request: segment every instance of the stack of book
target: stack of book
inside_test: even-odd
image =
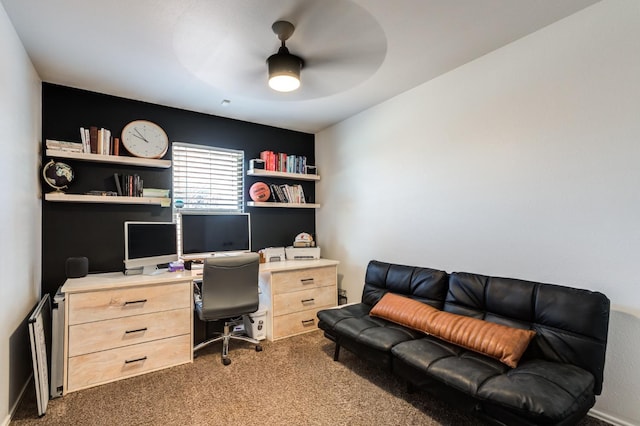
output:
[[[106,129],[93,126],[88,128],[80,127],[81,142],[74,142],[46,139],[46,146],[47,150],[71,152],[84,153],[90,153],[104,155],[119,155],[119,151],[120,139],[111,137],[111,131]]]
[[[270,186],[272,197],[275,202],[292,203],[304,204],[306,201],[303,189],[301,185],[288,185],[284,184],[280,185],[272,184]]]
[[[143,180],[139,175],[135,174],[134,175],[114,173],[114,178],[116,189],[116,194],[119,196],[140,197],[159,198],[164,198],[169,199],[170,189],[146,188],[143,185]]]
[[[83,148],[84,146],[85,153],[91,153],[105,155],[119,155],[119,147],[120,143],[119,138],[113,138],[110,129],[100,128],[96,126],[91,126],[88,128],[81,127],[80,132]]]
[[[274,171],[292,173],[299,173],[303,174],[306,173],[307,163],[306,156],[282,153],[276,153],[272,151],[262,151],[260,154],[260,159],[264,161],[264,169],[268,171]]]
[[[120,196],[139,197],[143,196],[143,179],[139,175],[135,174],[134,175],[114,173],[114,177],[116,188],[117,195]]]
[[[85,148],[82,143],[62,141],[47,139],[46,142],[46,149],[48,150],[68,152],[76,152],[83,153]]]
[[[161,198],[169,198],[170,191],[169,189],[147,188],[143,188],[142,192],[142,196],[144,197]]]

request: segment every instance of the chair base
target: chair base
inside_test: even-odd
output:
[[[232,360],[228,357],[229,345],[230,339],[245,341],[256,345],[255,350],[258,352],[262,351],[262,347],[259,341],[250,337],[232,332],[231,326],[239,325],[240,321],[236,320],[225,321],[224,326],[224,331],[217,336],[200,343],[193,348],[193,353],[211,344],[219,341],[223,342],[221,357],[222,363],[225,365],[229,365]]]

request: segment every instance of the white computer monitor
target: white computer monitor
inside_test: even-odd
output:
[[[170,263],[178,260],[177,241],[177,227],[175,222],[148,222],[126,221],[124,225],[125,257],[124,261],[125,267],[125,272],[132,273],[136,273],[151,274],[163,271],[163,269],[158,269],[158,265]]]

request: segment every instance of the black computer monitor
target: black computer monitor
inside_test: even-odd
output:
[[[126,270],[133,270],[142,268],[141,272],[146,274],[156,272],[157,270],[157,265],[169,263],[178,260],[177,241],[177,228],[176,223],[170,222],[147,222],[125,221],[124,226],[125,254],[124,264]]]
[[[245,252],[251,250],[250,226],[250,215],[246,213],[209,213],[205,214],[189,213],[183,213],[180,218],[181,226],[182,257],[189,258],[205,257],[216,253],[229,252]]]

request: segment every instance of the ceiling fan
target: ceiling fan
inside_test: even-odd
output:
[[[304,65],[303,59],[298,56],[291,54],[285,44],[294,32],[295,28],[293,24],[287,21],[276,21],[272,26],[273,31],[281,42],[281,46],[278,51],[267,59],[269,78],[269,86],[276,91],[285,92],[289,92],[300,88],[300,72]]]
[[[274,101],[303,101],[331,96],[350,89],[367,80],[379,69],[385,58],[387,46],[386,36],[380,25],[371,14],[351,0],[278,0],[279,7],[275,10],[272,2],[252,2],[251,13],[238,13],[241,2],[212,2],[208,0],[194,0],[193,5],[183,16],[174,30],[174,47],[181,64],[197,77],[222,92],[224,97],[247,98]],[[274,90],[266,82],[272,76],[274,81],[283,80],[292,82],[298,88],[286,93]]]

